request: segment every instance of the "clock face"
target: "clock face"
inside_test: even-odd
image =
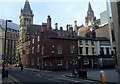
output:
[[[93,29],[91,27],[90,29],[91,33]]]
[[[91,24],[90,20],[88,23],[88,26],[92,25]]]

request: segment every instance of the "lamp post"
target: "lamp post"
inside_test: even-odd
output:
[[[5,76],[5,61],[6,49],[6,39],[7,27],[7,22],[12,22],[12,20],[6,20],[5,32],[5,36],[4,45],[4,56],[3,63],[2,74],[2,78],[6,77]]]

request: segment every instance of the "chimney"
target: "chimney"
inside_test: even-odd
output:
[[[71,25],[69,28],[69,36],[72,37],[73,37],[73,27]]]
[[[47,30],[51,30],[51,18],[48,14],[47,23]]]
[[[58,30],[58,23],[55,23],[55,29]]]
[[[60,30],[63,30],[63,27],[60,27]]]
[[[66,27],[68,32],[70,25],[68,23]]]
[[[74,31],[77,31],[77,21],[74,21]]]

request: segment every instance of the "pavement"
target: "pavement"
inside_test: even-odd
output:
[[[118,84],[118,74],[116,70],[114,69],[86,69],[87,73],[87,78],[79,77],[78,75],[76,76],[72,75],[72,73],[65,74],[66,77],[74,78],[78,78],[88,80],[94,81],[101,82],[100,77],[100,71],[104,71],[106,79],[106,83],[113,84]]]
[[[2,78],[2,67],[0,65],[0,84],[17,84],[15,80],[12,76],[8,75],[8,77],[6,78]]]

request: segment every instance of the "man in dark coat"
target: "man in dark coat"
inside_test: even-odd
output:
[[[23,64],[22,63],[20,64],[21,70],[22,72],[23,70]]]

